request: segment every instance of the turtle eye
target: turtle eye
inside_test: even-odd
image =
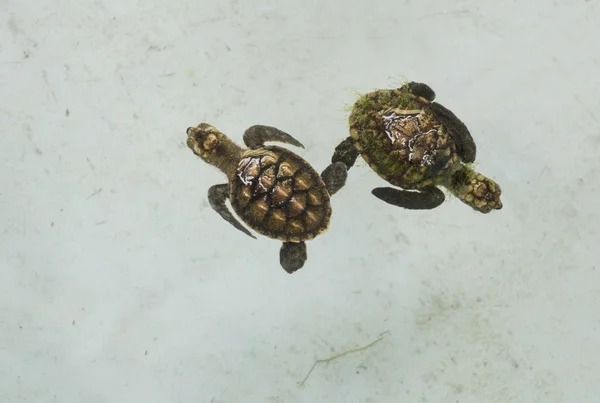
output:
[[[201,140],[203,131],[201,130],[197,127],[189,127],[188,129],[187,127],[186,133],[188,137],[189,138],[194,140],[199,141]]]

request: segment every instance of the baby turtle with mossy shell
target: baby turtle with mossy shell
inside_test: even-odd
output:
[[[302,144],[290,135],[274,127],[255,125],[246,130],[243,137],[247,149],[240,147],[216,128],[203,122],[196,127],[187,128],[187,146],[204,161],[220,169],[227,177],[227,183],[212,186],[208,191],[208,199],[212,208],[224,219],[236,228],[251,237],[256,238],[230,211],[226,205],[228,198],[235,214],[250,228],[267,237],[283,241],[280,251],[280,264],[290,274],[302,268],[307,258],[306,241],[311,240],[328,229],[332,212],[330,198],[346,183],[347,167],[341,162],[333,163],[319,175],[308,162],[298,155],[284,148],[263,144],[268,141],[281,142],[304,148]]]
[[[343,162],[349,170],[354,164],[359,154],[379,176],[391,184],[400,188],[379,187],[372,190],[373,195],[390,204],[408,209],[432,209],[441,205],[445,199],[444,192],[437,187],[442,186],[478,212],[487,213],[502,208],[500,186],[492,180],[473,170],[471,166],[476,157],[476,146],[468,129],[451,111],[434,101],[436,93],[424,83],[410,82],[397,89],[382,89],[362,95],[354,105],[349,118],[350,134],[336,149],[332,158],[332,163]]]

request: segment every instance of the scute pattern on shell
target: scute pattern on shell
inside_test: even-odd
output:
[[[428,105],[407,96],[399,90],[379,90],[367,94],[356,103],[350,117],[350,134],[357,142],[356,146],[365,160],[377,174],[392,184],[408,189],[416,189],[443,181],[443,174],[451,169],[459,160],[454,142],[445,129],[434,116]]]
[[[243,221],[257,232],[267,236],[285,241],[297,242],[311,239],[328,228],[331,214],[330,196],[319,174],[303,159],[289,150],[274,146],[269,146],[259,149],[246,151],[239,163],[235,174],[230,183],[230,200],[233,208]]]

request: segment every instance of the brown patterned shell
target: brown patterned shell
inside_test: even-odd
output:
[[[350,134],[356,141],[356,146],[363,158],[378,175],[392,184],[408,189],[414,189],[443,182],[454,167],[458,167],[459,159],[454,142],[444,126],[436,119],[428,104],[408,95],[400,90],[379,90],[365,95],[356,103],[350,117]]]
[[[235,176],[230,179],[230,202],[237,215],[251,228],[263,235],[284,241],[297,242],[309,240],[328,229],[332,211],[329,193],[319,174],[302,158],[289,150],[274,146],[266,146],[259,149],[252,149],[244,152],[235,172]]]

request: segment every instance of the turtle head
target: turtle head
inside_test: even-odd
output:
[[[194,153],[206,162],[217,167],[228,175],[234,171],[243,150],[224,134],[208,123],[201,123],[195,127],[190,127],[186,130],[187,136],[186,144]]]
[[[453,194],[466,204],[470,206],[477,211],[486,214],[494,210],[498,210],[502,209],[503,205],[500,199],[501,193],[501,188],[497,183],[481,174],[474,171],[464,164],[461,169],[454,173],[452,177],[451,184],[449,188]]]
[[[186,132],[188,137],[186,142],[188,147],[193,151],[193,153],[209,163],[212,163],[213,159],[219,156],[216,155],[225,136],[222,133],[212,126],[206,123],[202,123],[195,127],[189,127]]]

